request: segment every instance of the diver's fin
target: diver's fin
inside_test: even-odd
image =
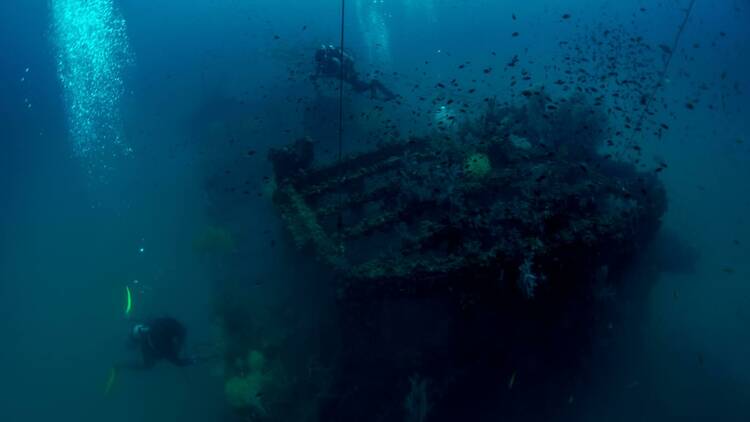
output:
[[[125,286],[126,298],[124,311],[125,315],[126,318],[130,316],[132,309],[132,295],[129,286]]]
[[[109,394],[112,388],[117,377],[117,370],[114,366],[110,370],[108,378],[106,384],[105,383],[104,394],[105,396]]]

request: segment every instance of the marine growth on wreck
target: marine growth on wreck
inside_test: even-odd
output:
[[[317,391],[313,399],[323,420],[372,420],[373,405],[386,420],[423,420],[428,412],[437,420],[457,420],[479,393],[514,383],[560,376],[579,359],[611,298],[628,289],[643,293],[643,286],[625,286],[623,271],[656,232],[666,208],[666,194],[654,172],[646,173],[606,150],[610,131],[607,118],[582,94],[553,98],[542,89],[525,92],[523,102],[507,105],[490,98],[479,117],[451,123],[452,137],[439,130],[423,136],[377,141],[374,148],[333,161],[317,161],[314,140],[305,137],[268,153],[274,170],[273,203],[299,256],[312,256],[336,282],[340,337],[339,360],[324,391]],[[226,390],[236,411],[273,421],[273,416],[248,391],[259,388],[258,378],[241,370],[250,342],[226,359],[232,368]],[[536,393],[543,397],[552,393],[539,386]],[[243,338],[235,332],[229,338]]]
[[[481,118],[461,125],[456,139],[434,135],[384,142],[373,150],[324,165],[315,164],[313,142],[303,138],[288,147],[271,151],[277,186],[273,199],[295,245],[309,249],[341,277],[343,295],[449,295],[482,291],[484,301],[494,296],[543,300],[553,292],[591,287],[600,268],[618,267],[654,234],[667,205],[664,190],[653,173],[641,173],[633,166],[601,152],[608,135],[607,119],[582,96],[552,100],[542,89],[531,93],[525,105],[501,106],[491,100]]]

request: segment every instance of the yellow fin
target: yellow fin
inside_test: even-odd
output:
[[[132,298],[131,291],[128,285],[125,288],[126,292],[126,296],[125,313],[126,317],[127,315],[128,317],[132,309]]]
[[[106,384],[105,383],[104,394],[105,396],[109,394],[112,388],[117,376],[117,369],[113,366],[110,370],[108,378]]]

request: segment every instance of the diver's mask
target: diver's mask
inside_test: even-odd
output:
[[[142,324],[138,324],[134,326],[132,330],[131,335],[134,340],[139,340],[143,339],[146,334],[150,331],[150,327],[146,325]]]

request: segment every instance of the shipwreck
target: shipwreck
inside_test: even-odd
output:
[[[321,409],[323,420],[404,420],[404,397],[414,397],[429,379],[430,420],[472,420],[466,409],[474,409],[488,391],[513,389],[516,382],[534,386],[535,399],[554,386],[556,399],[566,399],[549,380],[574,370],[613,303],[623,297],[644,296],[648,285],[628,286],[627,268],[658,231],[668,198],[656,172],[637,168],[612,139],[607,117],[583,96],[553,99],[542,90],[524,92],[524,104],[504,105],[487,98],[485,111],[471,120],[443,122],[429,135],[402,140],[384,140],[372,149],[325,163],[316,162],[314,142],[306,138],[270,152],[276,187],[272,198],[292,242],[301,250],[315,257],[337,280],[342,349],[338,374]],[[514,402],[519,415],[530,410],[517,395],[502,394],[491,400]]]

